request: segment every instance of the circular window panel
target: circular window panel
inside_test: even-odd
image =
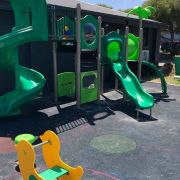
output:
[[[84,30],[84,37],[85,41],[87,44],[91,44],[95,41],[96,37],[96,27],[91,23],[87,23],[86,25],[85,23]]]

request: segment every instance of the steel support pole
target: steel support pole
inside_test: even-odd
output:
[[[57,87],[57,58],[56,47],[56,43],[53,39],[52,45],[53,57],[53,68],[54,82],[54,102],[57,103],[58,102]]]
[[[118,80],[116,76],[115,77],[115,91],[118,91]],[[120,30],[118,28],[116,32],[119,34],[120,34]]]
[[[139,116],[140,112],[138,108],[137,109],[137,120],[139,120]]]
[[[51,12],[52,28],[52,34],[53,38],[52,45],[53,61],[53,68],[54,84],[54,102],[56,103],[58,102],[57,87],[57,59],[56,44],[56,39],[55,41],[56,37],[56,14],[55,10],[56,12],[55,6],[52,6]]]
[[[150,108],[150,119],[152,119],[152,108]]]
[[[139,45],[139,50],[138,65],[138,78],[141,83],[141,79],[142,65],[142,56],[143,42],[143,32],[142,23],[142,19],[140,19],[139,24],[139,36],[140,40]],[[137,109],[137,119],[139,119],[139,109]]]
[[[99,28],[98,26],[99,30],[98,28],[99,32],[98,43],[98,55],[97,70],[97,78],[98,90],[98,94],[97,92],[98,96],[97,99],[100,100],[101,87],[100,83],[101,85],[101,29],[102,19],[99,15],[98,20]]]
[[[128,61],[128,40],[129,28],[130,27],[126,26],[125,31],[125,40],[126,38],[125,43],[125,58],[127,64]]]
[[[140,40],[139,47],[139,51],[138,66],[138,77],[140,82],[141,82],[141,78],[142,64],[142,56],[143,42],[143,30],[142,25],[142,21],[140,18],[139,29],[139,34]]]
[[[81,28],[80,30],[81,16],[81,7],[79,3],[77,5],[77,12],[76,27],[76,41],[77,45],[76,58],[76,92],[77,106],[80,107],[81,101],[81,80],[80,82],[81,78],[81,51],[80,38]]]
[[[125,60],[127,64],[128,62],[128,40],[129,28],[130,27],[126,26],[125,31],[125,53],[124,51],[125,55]],[[123,93],[123,100],[126,100],[127,99],[125,93]]]
[[[102,96],[104,92],[104,62],[101,62],[101,74],[100,79],[101,77],[100,86],[100,92]],[[101,33],[102,37],[103,37],[105,33],[104,32],[104,28],[101,28]]]

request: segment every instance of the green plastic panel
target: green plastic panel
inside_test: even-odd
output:
[[[83,18],[82,17],[81,24],[81,49],[89,49],[87,50],[91,49],[94,50],[98,48],[98,39],[99,33],[98,26],[99,28],[98,24],[98,20],[95,17],[88,15]]]
[[[58,20],[57,21],[57,34],[60,40],[75,40],[75,25],[74,21],[70,18],[65,16],[66,17],[63,17]]]
[[[102,47],[101,51],[102,55],[101,58],[102,56],[101,60],[102,62],[106,62],[107,61],[107,57],[110,61],[116,62],[120,61],[118,60],[124,57],[125,56],[125,52],[124,49],[125,51],[124,45],[125,47],[125,39],[122,35],[121,37],[117,32],[113,31],[114,32],[111,32],[102,38]]]
[[[88,102],[96,101],[97,99],[97,71],[90,71],[88,72],[82,72],[81,75],[81,104],[90,103]]]
[[[121,48],[119,43],[117,41],[113,41],[109,43],[107,47],[107,54],[108,58],[111,58],[113,62],[118,62],[119,58],[119,54],[121,50],[119,49]]]
[[[180,55],[176,55],[174,58],[175,68],[175,72],[177,76],[180,76]]]
[[[135,36],[132,34],[128,34],[128,61],[137,61],[139,56],[139,48],[140,38]]]
[[[66,96],[71,96],[75,94],[75,73],[73,72],[66,72],[64,73],[58,74],[57,77],[58,91],[58,95],[59,97]]]

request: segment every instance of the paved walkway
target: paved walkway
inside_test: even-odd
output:
[[[22,179],[20,175],[15,169],[16,154],[13,145],[12,139],[18,134],[26,132],[38,136],[48,129],[52,130],[58,134],[62,142],[62,148],[61,153],[62,159],[72,165],[81,165],[85,168],[85,173],[82,179],[87,180],[176,180],[180,180],[180,140],[179,136],[180,132],[180,87],[168,86],[168,93],[169,97],[160,94],[160,85],[152,83],[144,83],[143,85],[150,93],[151,91],[156,99],[156,103],[153,112],[153,119],[149,121],[149,110],[142,111],[140,121],[136,120],[136,111],[134,105],[127,101],[122,101],[122,95],[114,91],[106,94],[99,103],[94,103],[84,106],[80,111],[74,107],[66,108],[57,110],[57,107],[46,108],[50,103],[42,102],[43,106],[41,111],[25,116],[14,117],[0,120],[0,180],[17,180]],[[37,170],[40,171],[45,168],[41,154],[41,150],[37,148]],[[35,103],[33,108],[36,108],[39,104]]]

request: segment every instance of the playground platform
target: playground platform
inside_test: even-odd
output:
[[[83,166],[85,172],[82,179],[87,180],[176,180],[180,180],[180,140],[179,136],[180,132],[180,110],[180,87],[172,86],[168,86],[168,96],[159,94],[161,89],[160,84],[150,83],[142,83],[147,91],[152,93],[156,100],[155,106],[153,109],[153,119],[149,120],[149,110],[145,110],[140,113],[141,118],[137,121],[135,106],[127,101],[122,101],[123,95],[114,91],[105,93],[100,102],[96,102],[85,105],[79,110],[75,106],[69,107],[62,106],[57,108],[50,100],[38,99],[33,102],[31,112],[26,115],[0,119],[0,180],[21,180],[20,173],[16,171],[16,161],[17,159],[13,141],[15,136],[22,133],[31,133],[37,136],[41,135],[47,130],[53,130],[60,138],[62,143],[61,156],[63,160],[73,166],[79,165]],[[41,148],[37,148],[36,153],[36,162],[37,170],[42,172],[45,168],[41,154]],[[42,108],[36,113],[37,107]]]

